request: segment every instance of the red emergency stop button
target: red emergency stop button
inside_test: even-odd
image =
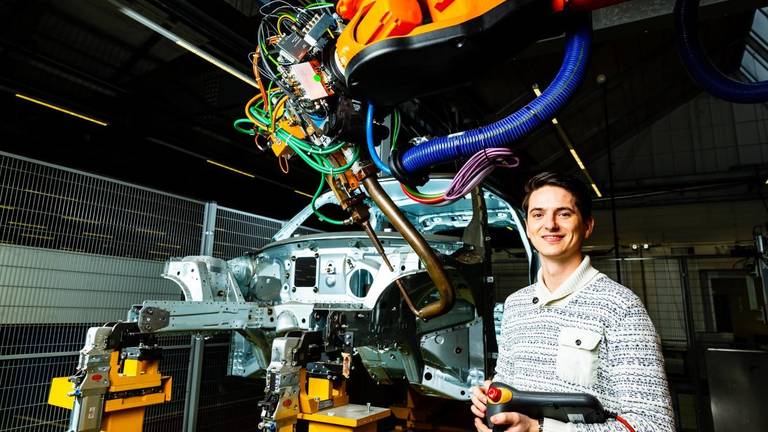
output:
[[[486,394],[489,399],[493,402],[498,402],[501,398],[502,394],[501,390],[495,387],[491,387],[487,390]]]

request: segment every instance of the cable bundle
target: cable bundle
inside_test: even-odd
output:
[[[493,148],[479,151],[472,156],[464,165],[454,178],[449,187],[444,194],[444,198],[449,201],[453,201],[464,197],[482,182],[496,167],[507,168],[514,168],[518,166],[520,162],[518,157],[514,156],[513,151],[507,148]]]

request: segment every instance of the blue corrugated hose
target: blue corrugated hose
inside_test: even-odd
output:
[[[758,103],[768,101],[768,82],[747,83],[734,80],[724,75],[714,67],[702,50],[698,37],[697,24],[699,0],[677,0],[674,9],[675,20],[678,36],[678,46],[681,57],[690,75],[699,86],[709,93],[721,99],[737,103]]]
[[[587,23],[575,30],[567,33],[566,52],[562,65],[555,78],[541,95],[521,109],[505,118],[486,126],[459,133],[432,139],[408,150],[402,156],[402,168],[409,174],[417,173],[437,164],[468,157],[483,149],[508,146],[527,135],[542,123],[554,117],[559,110],[564,106],[580,84],[588,61],[591,36],[591,25]]]

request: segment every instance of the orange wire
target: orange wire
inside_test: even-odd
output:
[[[281,170],[284,174],[288,174],[289,172],[289,165],[288,160],[285,156],[280,156],[279,158],[278,156],[279,165]]]
[[[253,61],[252,65],[255,79],[257,83],[262,99],[266,108],[268,101],[267,96],[264,90],[264,87],[261,80],[259,71],[258,66],[258,61],[260,54],[260,48],[261,47],[257,46],[254,54]]]
[[[265,125],[258,121],[250,112],[250,108],[258,99],[262,97],[260,94],[258,94],[252,98],[246,103],[245,108],[245,114],[248,119],[253,123],[258,126],[259,126],[263,129],[268,130],[269,128]]]

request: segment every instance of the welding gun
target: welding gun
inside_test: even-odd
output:
[[[486,424],[496,432],[506,429],[505,425],[494,425],[490,420],[493,415],[504,412],[517,412],[534,419],[549,418],[564,422],[579,423],[602,423],[612,417],[602,406],[598,399],[591,395],[583,393],[561,393],[520,391],[502,383],[494,382],[489,387],[486,393],[487,399]]]

